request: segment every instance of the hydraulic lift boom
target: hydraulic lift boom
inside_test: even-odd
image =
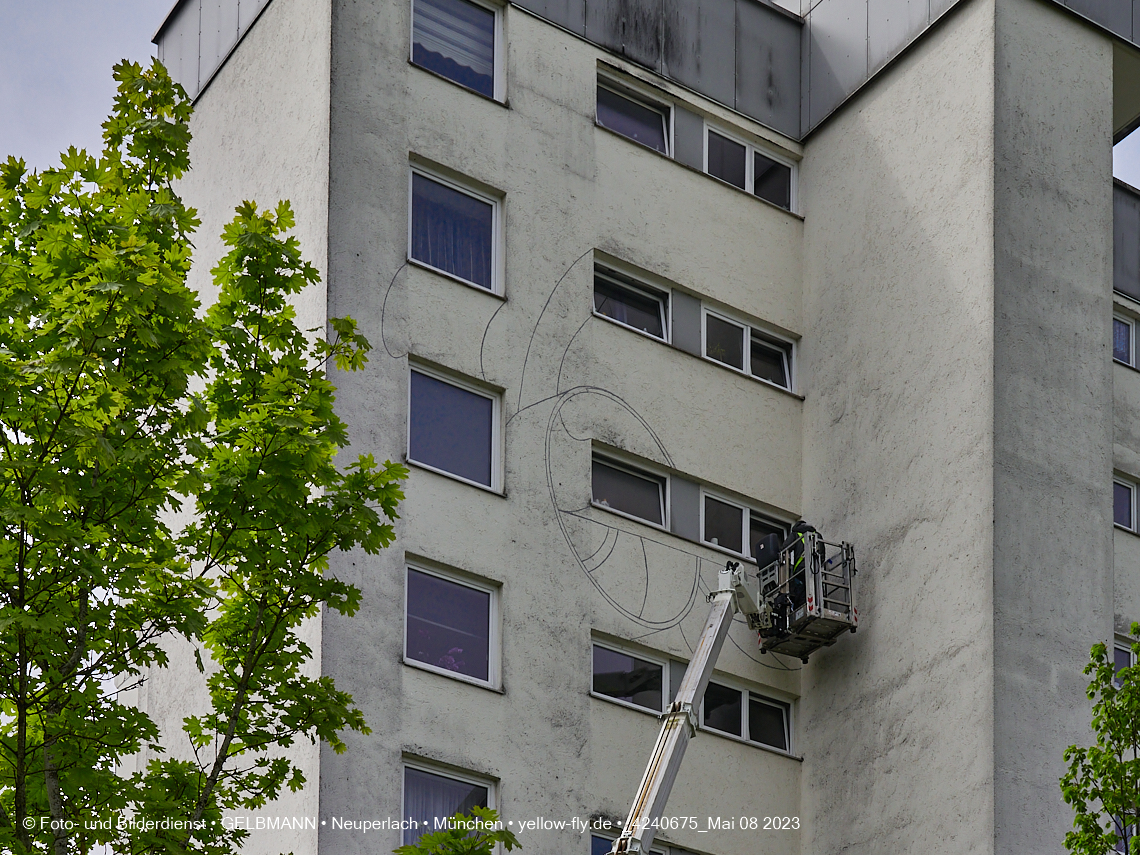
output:
[[[805,659],[811,651],[834,643],[838,635],[855,629],[858,614],[854,602],[854,552],[849,544],[826,544],[813,530],[795,547],[786,549],[759,574],[742,570],[740,563],[731,561],[719,572],[717,589],[709,595],[710,613],[675,698],[662,717],[661,729],[626,822],[610,853],[647,855],[691,737],[697,732],[700,704],[736,612],[746,615],[750,629],[759,631],[761,651],[790,652]]]
[[[738,562],[730,562],[719,573],[719,587],[710,597],[711,609],[690,664],[686,670],[675,699],[667,708],[657,740],[630,813],[619,838],[615,842],[611,853],[648,853],[656,830],[655,825],[662,815],[689,741],[696,732],[700,703],[734,616],[738,610],[750,614],[759,613],[759,605],[746,587],[744,574]]]

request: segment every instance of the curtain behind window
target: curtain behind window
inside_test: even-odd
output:
[[[494,12],[463,0],[414,0],[413,61],[418,64],[489,97],[493,97],[494,32]]]
[[[493,206],[414,172],[412,192],[412,257],[484,288],[492,289]]]
[[[435,819],[450,817],[457,813],[469,814],[474,806],[488,807],[488,787],[460,781],[406,766],[404,782],[404,809],[405,819],[410,819],[420,823],[420,828],[405,830],[403,836],[405,846],[413,844],[424,834],[435,829]],[[429,826],[425,828],[423,823],[426,819]]]

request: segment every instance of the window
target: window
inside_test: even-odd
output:
[[[432,669],[490,685],[497,684],[496,593],[492,588],[455,580],[438,573],[410,567],[407,571],[405,657]]]
[[[609,855],[612,849],[613,843],[613,839],[604,837],[597,835],[591,835],[591,855]],[[673,855],[674,852],[681,855],[682,850],[677,850],[667,853],[666,850],[654,847],[649,850],[649,855]]]
[[[702,722],[705,726],[719,731],[743,737],[742,716],[744,693],[740,690],[710,681],[704,694]]]
[[[495,490],[499,490],[498,455],[498,398],[455,381],[434,375],[423,368],[413,367],[411,371],[408,437],[408,459],[437,471],[453,475],[465,481]]]
[[[706,310],[704,316],[704,355],[710,359],[765,382],[789,390],[793,388],[792,354],[793,345],[770,334]]]
[[[1118,316],[1113,318],[1113,358],[1117,361],[1132,366],[1136,366],[1135,349],[1135,325],[1133,321]]]
[[[620,92],[614,87],[599,83],[597,89],[597,121],[599,125],[664,154],[669,156],[669,107]]]
[[[1117,641],[1114,647],[1114,673],[1120,672],[1123,668],[1130,667],[1136,664],[1135,657],[1130,644],[1124,641]],[[1118,687],[1122,684],[1118,681],[1114,681]]]
[[[660,526],[665,525],[665,491],[666,479],[610,460],[594,457],[592,465],[592,500],[594,504]]]
[[[757,696],[749,692],[748,730],[749,740],[785,751],[789,750],[787,706]]]
[[[776,522],[765,518],[748,509],[724,499],[704,494],[702,506],[702,540],[706,543],[752,558],[756,542],[769,534],[778,534],[782,540],[785,535],[785,528]]]
[[[790,752],[789,705],[751,692],[710,680],[703,700],[701,721],[704,727],[785,752]]]
[[[404,764],[404,818],[418,824],[419,828],[410,828],[403,832],[403,845],[414,845],[424,833],[434,830],[435,820],[453,816],[457,813],[470,814],[472,807],[493,807],[493,786],[490,781],[427,769],[416,765]]]
[[[597,267],[594,278],[594,312],[628,327],[638,330],[659,339],[667,340],[667,312],[668,296],[634,282],[625,277]]]
[[[1131,531],[1136,531],[1135,498],[1135,486],[1126,482],[1115,480],[1113,486],[1114,510],[1114,524]]]
[[[498,265],[497,234],[498,202],[454,183],[413,169],[411,177],[411,213],[409,229],[409,258],[478,287],[495,291]]]
[[[593,676],[592,689],[594,693],[660,713],[664,708],[665,668],[663,664],[645,659],[596,643],[593,646]]]
[[[790,211],[794,206],[793,194],[793,165],[780,159],[775,154],[731,138],[723,133],[709,128],[706,132],[706,173]]]
[[[496,10],[465,0],[413,0],[412,62],[489,98],[496,98],[496,47],[498,24]]]

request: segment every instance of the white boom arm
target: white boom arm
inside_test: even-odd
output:
[[[759,614],[757,598],[745,585],[745,575],[737,562],[729,562],[719,574],[719,589],[710,595],[711,609],[692,659],[685,673],[675,698],[663,716],[661,730],[622,832],[614,844],[610,855],[621,853],[648,853],[657,829],[656,825],[663,813],[689,741],[697,729],[700,704],[734,615],[738,610],[748,615]]]

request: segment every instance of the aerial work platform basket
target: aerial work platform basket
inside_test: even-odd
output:
[[[750,626],[758,631],[761,653],[770,651],[797,657],[806,663],[810,654],[821,647],[833,645],[840,635],[857,630],[858,620],[854,582],[857,571],[853,547],[846,541],[838,544],[826,542],[815,530],[795,534],[792,543],[781,549],[770,538],[758,544],[760,611],[749,619]],[[775,560],[766,562],[774,554]]]

